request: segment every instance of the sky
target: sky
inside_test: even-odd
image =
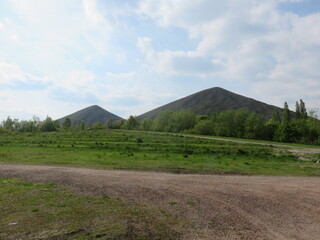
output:
[[[221,87],[233,92],[280,107],[287,101],[291,110],[294,110],[296,100],[303,99],[308,109],[320,108],[320,0],[125,0],[0,0],[0,121],[8,117],[29,120],[35,115],[42,119],[48,116],[57,119],[91,105],[98,105],[115,114],[127,119],[131,115],[139,115],[154,108],[202,90],[214,87]]]

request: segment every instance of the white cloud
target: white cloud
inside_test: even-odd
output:
[[[1,89],[0,92],[2,98],[0,102],[0,107],[1,111],[0,118],[3,119],[10,115],[10,116],[15,118],[16,116],[22,117],[25,119],[30,119],[34,115],[44,118],[47,115],[54,115],[54,107],[58,104],[47,97],[46,91],[22,90],[5,89]],[[60,104],[59,103],[60,107],[62,108],[66,107]]]
[[[34,82],[43,83],[49,83],[51,80],[47,77],[42,77],[44,78],[37,77],[31,74],[26,73],[21,70],[20,67],[15,64],[11,63],[9,63],[3,59],[0,59],[0,84],[4,85],[5,86],[12,86],[16,84],[23,83],[36,83]]]
[[[102,104],[108,110],[123,114],[124,118],[130,114],[140,114],[185,93],[192,93],[196,84],[198,89],[220,85],[235,87],[228,90],[237,92],[281,106],[287,98],[297,99],[302,98],[315,105],[320,101],[320,65],[320,42],[319,13],[302,17],[291,12],[279,11],[278,6],[280,2],[298,0],[228,0],[224,1],[212,0],[145,0],[121,2],[117,1],[77,0],[12,0],[0,3],[6,5],[6,11],[0,11],[0,84],[3,103],[0,107],[0,113],[8,106],[16,113],[24,112],[40,114],[50,107],[55,118],[57,113],[66,114],[90,104]],[[13,103],[14,98],[18,99],[20,103]],[[38,83],[41,87],[33,88]]]
[[[91,62],[104,56],[108,53],[109,48],[109,41],[112,30],[111,24],[107,21],[99,11],[98,7],[95,0],[87,1],[84,0],[81,6],[77,0],[66,1],[58,0],[46,0],[48,1],[34,0],[27,1],[21,0],[14,0],[9,2],[13,10],[14,15],[7,17],[7,22],[1,24],[7,28],[6,32],[2,31],[4,37],[8,38],[10,32],[11,38],[21,39],[22,43],[18,46],[13,42],[8,40],[4,43],[6,48],[10,48],[12,52],[17,52],[16,55],[29,60],[29,62],[35,62],[38,64],[31,66],[38,71],[47,74],[55,74],[58,66],[60,71],[69,71],[78,68],[83,68],[83,64],[87,61]],[[19,19],[13,25],[11,18]]]
[[[228,1],[223,1],[201,0],[196,1],[192,0],[163,0],[157,1],[149,0],[145,0],[140,2],[139,8],[137,12],[142,15],[146,16],[155,20],[161,26],[177,26],[185,28],[205,22],[209,21],[218,17],[222,14],[229,4]]]
[[[153,48],[152,43],[152,39],[147,37],[140,37],[137,41],[137,45],[138,47],[144,55],[145,58],[143,62],[145,62],[148,69],[155,72],[166,75],[187,76],[207,76],[220,70],[223,68],[223,63],[217,59],[209,58],[208,57],[199,55],[196,51],[171,51],[167,50],[159,52],[156,52]]]
[[[25,82],[27,81],[26,74],[22,73],[18,66],[17,66],[14,64],[7,63],[5,60],[0,59],[0,82],[1,84],[12,85],[14,81],[20,81]]]
[[[4,18],[1,22],[0,20],[0,34],[1,34],[11,42],[12,42],[15,44],[21,44],[21,39],[18,34],[16,30],[15,32],[15,27],[16,27],[14,23],[8,18]]]
[[[97,4],[95,0],[83,0],[82,3],[83,1],[84,10],[85,14],[92,23],[96,25],[103,25],[106,31],[109,31],[113,29],[103,16],[97,9]]]
[[[290,13],[280,12],[277,7],[280,1],[274,0],[253,1],[249,0],[237,1],[233,0],[223,1],[197,1],[163,0],[157,1],[145,0],[140,3],[139,13],[155,21],[161,27],[179,27],[184,29],[189,33],[189,38],[198,40],[198,46],[193,51],[156,51],[150,47],[150,40],[143,46],[147,46],[142,52],[147,55],[146,60],[154,68],[148,68],[163,73],[174,75],[189,75],[200,76],[209,78],[230,79],[241,82],[250,89],[256,89],[265,100],[269,96],[275,96],[284,100],[292,95],[298,99],[300,94],[307,97],[309,93],[314,96],[320,95],[319,69],[320,57],[320,28],[316,27],[320,21],[320,13],[314,14],[303,17]],[[276,91],[279,86],[294,91]],[[271,88],[268,94],[257,89]],[[218,64],[209,65],[208,58]],[[296,89],[303,89],[304,94],[300,92]],[[207,9],[214,9],[210,14]],[[203,16],[199,14],[202,10]]]
[[[134,72],[115,73],[107,72],[106,71],[104,80],[98,85],[94,91],[104,103],[104,107],[109,111],[117,113],[122,117],[127,118],[131,115],[139,115],[154,108],[159,106],[159,102],[163,104],[168,98],[173,99],[174,95],[165,91],[163,87],[164,82],[161,80],[157,80],[145,79],[150,78],[150,74],[145,76],[140,73]]]
[[[92,73],[91,72],[82,70],[82,71],[70,71],[66,78],[61,80],[57,85],[66,89],[73,92],[77,92],[81,95],[81,91],[87,92],[86,91],[90,90],[91,86],[94,85],[95,79],[96,81],[96,76]]]

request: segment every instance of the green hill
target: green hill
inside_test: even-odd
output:
[[[274,110],[278,111],[280,115],[284,109],[258,101],[226,90],[218,87],[214,87],[206,90],[201,91],[162,106],[147,112],[139,116],[140,119],[148,118],[151,119],[155,119],[158,113],[165,110],[171,110],[176,111],[184,109],[188,109],[197,114],[202,115],[209,115],[213,112],[218,111],[222,111],[233,110],[242,108],[246,108],[251,111],[256,113],[261,114],[267,119],[271,118],[273,111]]]
[[[109,112],[97,105],[93,105],[93,106],[88,107],[71,114],[66,116],[59,119],[57,120],[61,123],[63,122],[65,118],[70,118],[73,125],[74,124],[78,124],[82,121],[88,126],[92,125],[93,123],[100,122],[104,124],[110,117],[114,121],[116,121],[122,118],[114,114]]]

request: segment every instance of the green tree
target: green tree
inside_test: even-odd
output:
[[[113,127],[113,121],[111,117],[109,118],[108,119],[106,123],[106,128],[108,129],[112,129]]]
[[[40,130],[43,132],[50,132],[58,130],[56,129],[54,121],[48,116],[46,118],[41,124]]]
[[[212,121],[212,120],[207,119],[205,120],[201,120],[195,125],[194,129],[197,134],[206,135],[214,135],[214,125]]]
[[[271,120],[270,120],[266,123],[265,123],[263,131],[263,139],[271,141],[273,140],[277,140],[275,138],[275,134],[279,125],[280,125],[280,122],[274,122]]]
[[[2,125],[4,129],[11,131],[14,129],[14,122],[10,117],[9,115],[7,118],[7,119],[2,122]]]
[[[150,119],[146,119],[148,118],[144,119],[141,121],[141,122],[140,126],[141,130],[148,131],[152,130],[153,125],[153,121]]]
[[[238,138],[246,137],[246,131],[248,127],[247,126],[246,127],[247,123],[248,118],[254,113],[251,113],[248,109],[244,108],[236,110],[232,110],[234,111],[234,137],[240,137]],[[254,118],[253,116],[252,120]]]
[[[125,120],[121,119],[120,119],[116,121],[115,121],[113,125],[113,128],[116,129],[122,129],[123,128],[125,124]]]
[[[276,141],[287,142],[297,142],[299,138],[299,134],[295,124],[290,122],[282,122],[278,127],[275,134],[275,139]]]
[[[68,129],[71,128],[72,123],[70,118],[65,118],[62,124],[62,125],[64,129]]]
[[[81,130],[81,131],[85,130],[86,126],[83,120],[81,120],[79,125],[78,123],[75,127],[75,130]]]
[[[306,109],[305,104],[301,98],[300,101],[300,114],[302,119],[307,119],[308,116],[307,113]]]
[[[85,130],[86,126],[84,122],[85,121],[81,121],[80,125],[79,125],[81,130]]]
[[[274,109],[272,114],[272,118],[271,119],[273,123],[279,123],[281,121],[278,111]]]
[[[300,119],[301,118],[301,114],[300,109],[301,111],[300,106],[300,105],[297,100],[296,105],[296,110],[295,115],[296,113],[296,119]]]
[[[245,124],[245,132],[244,136],[245,138],[254,139],[263,139],[264,137],[264,128],[265,124],[264,123],[263,116],[259,114],[251,113],[250,113],[246,119]]]
[[[215,116],[214,124],[215,126],[215,130],[216,134],[220,136],[233,137],[245,137],[246,133],[246,122],[251,113],[248,109],[242,108],[243,109],[233,110],[229,110],[224,112],[220,112],[219,114]]]
[[[284,110],[282,114],[282,122],[287,123],[289,123],[291,120],[290,112],[287,102],[285,102],[284,105]]]
[[[139,126],[139,120],[138,118],[131,115],[128,120],[127,120],[125,125],[126,129],[130,130],[137,129]]]
[[[60,122],[57,120],[55,120],[54,123],[55,128],[58,129],[60,128]]]
[[[35,116],[33,116],[33,119],[28,121],[28,122],[25,129],[26,132],[35,132],[39,131],[41,126],[40,127],[41,123],[39,117]]]
[[[173,132],[174,128],[174,118],[173,116],[174,112],[170,110],[166,110],[158,113],[156,118],[155,121],[155,127],[154,125],[155,131],[166,132]]]
[[[100,122],[95,122],[97,123],[93,123],[91,127],[91,129],[100,130],[104,128],[103,124]]]
[[[189,110],[181,110],[173,113],[173,119],[174,125],[172,130],[175,132],[181,132],[184,130],[193,129],[196,123],[196,115],[192,112]]]
[[[299,134],[299,142],[307,144],[320,144],[320,122],[316,114],[315,115],[316,111],[313,110],[309,111],[308,117],[306,119],[302,119],[295,121]]]
[[[228,110],[230,111],[220,112],[216,117],[215,122],[214,127],[215,125],[215,131],[218,136],[233,137],[237,136],[236,135],[236,128],[234,118],[235,118],[235,114],[234,110]]]

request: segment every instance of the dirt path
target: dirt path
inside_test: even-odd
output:
[[[36,182],[55,182],[72,189],[78,193],[96,195],[107,195],[141,203],[155,204],[182,218],[190,220],[187,228],[180,229],[184,234],[184,239],[301,239],[319,239],[320,233],[320,178],[294,177],[237,176],[203,175],[180,175],[164,173],[147,173],[124,171],[112,171],[25,165],[0,164],[0,177],[20,177],[26,180]]]

